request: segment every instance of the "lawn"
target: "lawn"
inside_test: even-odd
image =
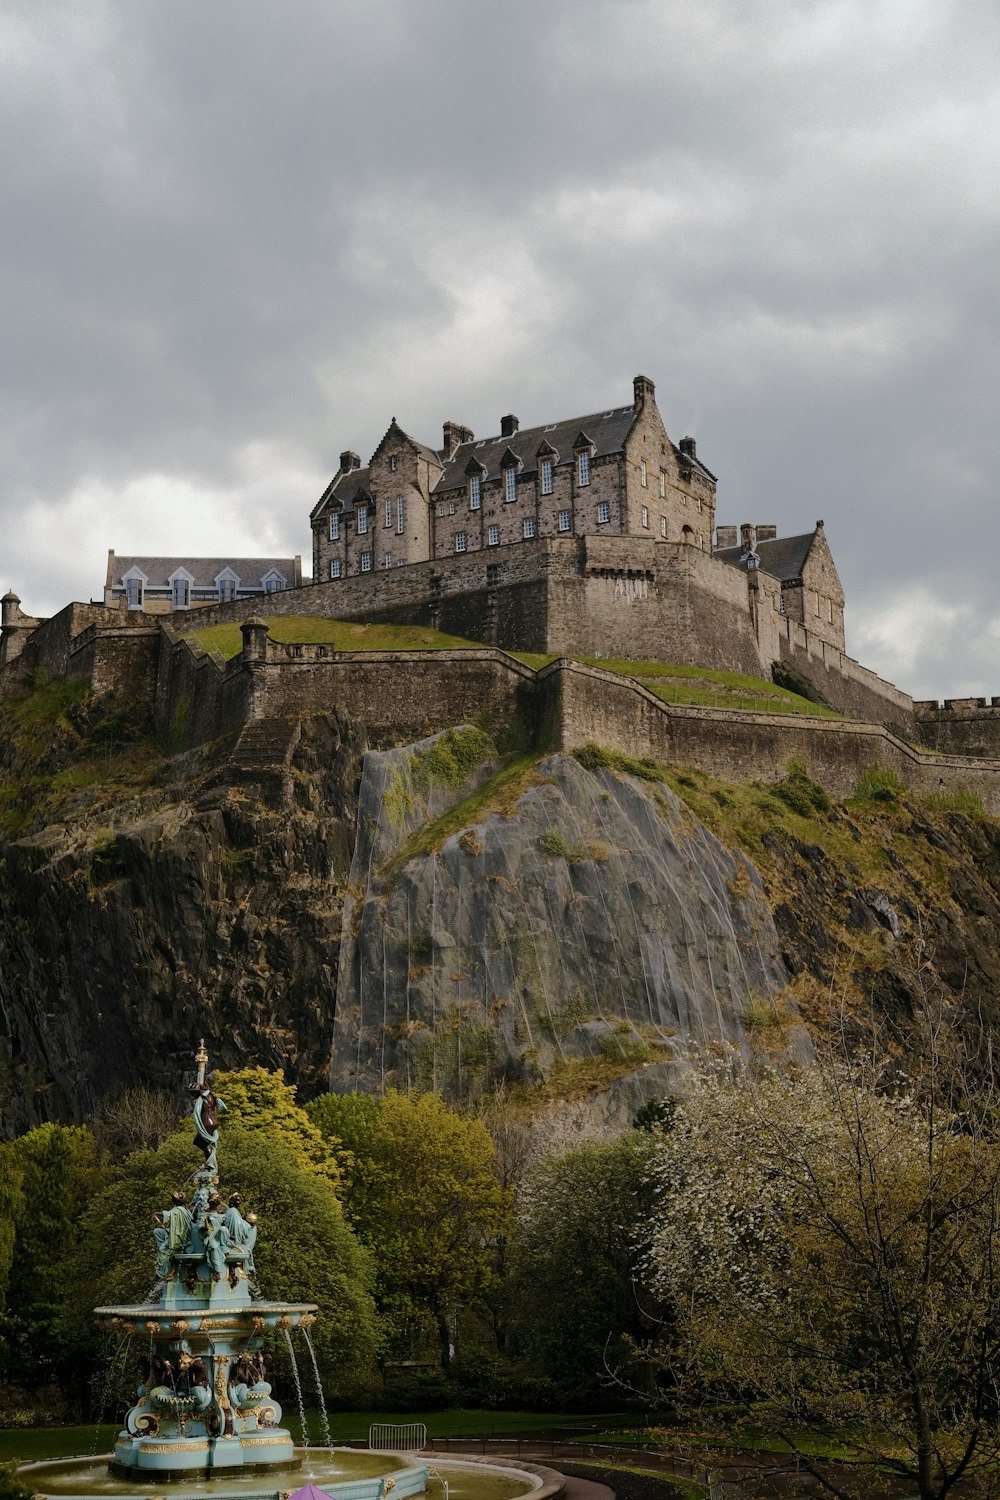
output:
[[[363,624],[315,616],[266,617],[272,639],[283,644],[328,644],[341,651],[425,651],[471,649],[480,649],[482,644],[425,627],[407,625]],[[216,649],[227,661],[242,650],[242,637],[239,623],[227,623],[184,632],[184,637],[196,639],[206,650]]]

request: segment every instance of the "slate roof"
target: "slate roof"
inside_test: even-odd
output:
[[[217,576],[229,567],[237,576],[241,587],[263,589],[263,577],[274,568],[282,574],[288,587],[295,587],[297,579],[296,559],[287,557],[269,558],[209,558],[122,556],[115,555],[109,559],[107,587],[124,588],[123,576],[135,566],[147,577],[147,588],[168,590],[170,575],[182,567],[193,576],[195,589],[214,589]]]
[[[582,431],[594,444],[596,457],[621,451],[628,433],[636,419],[634,405],[520,430],[509,436],[498,436],[461,444],[444,466],[444,471],[434,488],[434,494],[468,485],[467,468],[471,458],[483,465],[488,478],[497,479],[500,473],[500,461],[508,448],[521,460],[521,473],[532,473],[536,470],[538,450],[544,442],[556,450],[559,463],[573,462],[574,456],[573,445]]]
[[[311,513],[310,520],[315,519],[321,515],[328,502],[334,497],[342,503],[345,512],[353,511],[356,499],[361,492],[368,493],[369,477],[369,467],[364,467],[346,471],[338,470],[325,490]]]
[[[781,537],[756,543],[756,549],[762,570],[783,582],[800,577],[815,538],[816,532],[790,537]],[[717,558],[742,571],[748,571],[741,546],[717,550],[713,555]]]

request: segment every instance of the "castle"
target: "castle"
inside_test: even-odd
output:
[[[2,601],[0,696],[22,691],[41,673],[89,678],[96,692],[118,689],[147,704],[178,744],[196,744],[265,714],[321,707],[335,677],[353,712],[391,736],[393,704],[380,701],[391,683],[419,678],[412,661],[368,659],[351,674],[343,670],[350,653],[276,645],[251,616],[316,615],[356,622],[425,625],[483,644],[484,652],[439,654],[435,669],[445,672],[423,707],[406,691],[395,728],[412,734],[475,716],[475,691],[450,687],[514,674],[500,698],[539,704],[554,692],[525,685],[535,674],[503,654],[514,651],[576,658],[654,660],[771,678],[854,720],[955,755],[1000,755],[1000,707],[978,700],[922,705],[845,654],[844,595],[822,521],[803,534],[781,538],[769,524],[717,525],[716,480],[689,435],[672,442],[656,404],[653,381],[639,374],[629,404],[524,429],[512,414],[502,418],[499,435],[477,440],[467,427],[446,421],[440,450],[409,437],[394,419],[365,467],[350,449],[311,513],[314,579],[303,585],[298,559],[109,558],[104,604],[71,605],[48,622],[26,616],[12,591]],[[228,665],[179,637],[179,626],[195,607],[199,626],[234,621],[244,623],[245,652]],[[751,755],[740,774],[757,770]],[[604,700],[621,696],[605,684]],[[587,734],[578,717],[571,733]]]

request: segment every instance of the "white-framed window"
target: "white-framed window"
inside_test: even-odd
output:
[[[177,609],[187,609],[190,605],[190,582],[185,578],[177,578],[172,581],[171,588],[172,608]]]
[[[451,515],[456,515],[457,505],[455,500],[450,500],[448,506],[448,513]]]
[[[470,477],[469,486],[469,501],[471,510],[477,510],[481,508],[482,490],[482,484],[481,475],[475,474]]]
[[[402,495],[396,496],[396,528],[397,534],[403,535],[405,527],[405,501]]]
[[[777,605],[779,613],[784,614],[786,613],[786,609],[784,595],[780,594],[778,598],[778,605]]]
[[[542,494],[547,495],[553,493],[553,460],[550,458],[543,458],[540,465],[541,489]]]
[[[649,511],[647,506],[641,506],[641,523],[644,528],[649,529]]]
[[[387,569],[391,569],[393,565],[393,556],[391,552],[386,552],[384,558],[384,567]]]
[[[361,553],[360,558],[360,566],[361,572],[367,572],[372,571],[373,563],[373,553],[369,550]]]
[[[535,535],[535,517],[524,517],[522,525],[522,534],[524,539],[532,539]]]
[[[390,496],[385,498],[385,519],[384,523],[385,527],[391,529],[394,522],[394,509],[393,500]]]
[[[667,536],[667,521],[666,517],[661,515],[660,520],[660,536],[665,539]]]
[[[330,560],[329,569],[329,575],[331,579],[339,579],[342,574],[342,563],[340,558],[335,558]]]
[[[491,525],[488,529],[488,546],[498,546],[500,543],[500,529],[498,525]]]
[[[443,503],[437,506],[437,518],[442,519],[445,514],[445,508]]]
[[[610,520],[610,507],[609,502],[603,501],[598,503],[597,508],[597,520],[599,524],[608,523]]]
[[[281,578],[272,572],[265,576],[263,580],[264,588],[265,592],[269,594],[280,591],[284,588],[284,584]]]
[[[517,471],[513,464],[504,469],[504,498],[505,502],[514,502],[517,498]]]
[[[222,603],[235,601],[237,589],[237,584],[235,579],[231,577],[224,577],[219,580],[218,587],[219,599]]]
[[[368,533],[368,511],[366,506],[360,506],[357,511],[357,532],[359,535]]]
[[[578,454],[578,484],[582,487],[590,484],[590,455],[588,451],[584,450]]]
[[[401,555],[397,557],[396,567],[400,567],[404,566],[405,562],[405,557]]]
[[[561,510],[558,514],[557,526],[560,533],[568,533],[571,528],[571,519],[569,510]]]
[[[129,610],[138,610],[142,608],[143,596],[143,579],[133,577],[125,580],[125,587],[127,606]]]
[[[396,472],[398,461],[398,455],[390,455],[388,461],[388,465],[390,472]]]
[[[666,494],[666,474],[664,470],[660,468],[659,475],[659,494],[660,498],[665,498]]]
[[[461,531],[455,534],[455,551],[458,553],[463,553],[467,551],[467,532]]]
[[[645,460],[640,460],[640,482],[642,487],[647,487],[647,465]]]
[[[340,540],[340,514],[336,512],[331,512],[329,518],[329,540]]]

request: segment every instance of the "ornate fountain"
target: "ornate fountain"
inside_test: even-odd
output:
[[[316,1305],[269,1302],[251,1296],[257,1226],[254,1213],[243,1214],[240,1195],[234,1192],[223,1205],[217,1163],[219,1116],[226,1108],[206,1080],[207,1055],[203,1041],[196,1056],[198,1081],[191,1085],[196,1146],[204,1153],[204,1164],[192,1174],[190,1192],[175,1191],[170,1204],[155,1215],[156,1273],[162,1285],[159,1300],[140,1305],[95,1308],[98,1327],[125,1334],[149,1335],[149,1366],[116,1444],[111,1469],[128,1478],[210,1477],[217,1473],[295,1467],[296,1453],[290,1433],[281,1424],[282,1408],[273,1397],[261,1344],[267,1331],[307,1328],[316,1320]]]

